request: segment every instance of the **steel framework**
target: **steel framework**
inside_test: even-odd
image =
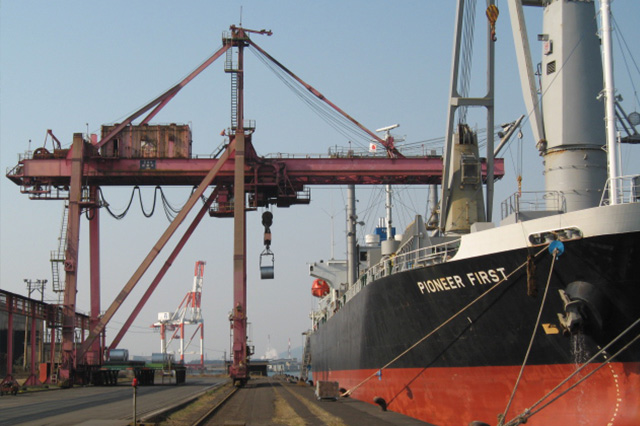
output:
[[[53,153],[41,148],[36,156],[24,158],[6,175],[33,199],[69,199],[67,236],[64,267],[65,275],[63,322],[63,347],[61,377],[72,382],[79,379],[73,375],[78,366],[101,361],[100,347],[95,343],[108,323],[200,198],[207,199],[110,346],[115,348],[205,214],[234,217],[233,284],[234,303],[231,316],[233,333],[231,377],[242,384],[248,379],[246,280],[246,210],[272,205],[284,207],[310,203],[307,185],[402,184],[440,184],[442,177],[442,158],[438,156],[403,157],[390,140],[382,140],[332,103],[323,95],[283,66],[250,40],[249,33],[271,35],[269,31],[257,31],[231,26],[230,31],[223,39],[223,47],[181,82],[130,116],[99,141],[88,141],[79,133],[75,133],[70,151],[54,147]],[[267,158],[258,156],[251,142],[254,129],[244,118],[244,69],[243,52],[245,47],[255,48],[314,95],[367,134],[387,151],[387,157],[345,155],[326,158]],[[146,124],[191,80],[232,47],[237,49],[238,61],[237,68],[227,69],[232,73],[234,112],[228,144],[218,158],[132,158],[106,157],[101,154],[101,149],[135,120],[147,113],[141,124]],[[99,315],[100,262],[99,243],[100,221],[97,188],[107,186],[145,185],[196,185],[190,198],[159,239],[103,315]],[[76,308],[77,272],[80,213],[86,211],[90,217],[91,313],[91,333],[76,351],[73,342],[73,326]],[[483,162],[483,179],[497,179],[505,175],[502,159],[497,159],[492,170]],[[207,198],[203,196],[210,186],[215,187]]]
[[[63,308],[58,305],[43,302],[0,289],[0,316],[6,316],[6,341],[2,343],[6,350],[6,360],[5,375],[0,381],[0,385],[15,382],[13,370],[14,362],[14,340],[17,333],[15,326],[15,317],[24,317],[24,323],[28,324],[29,336],[25,341],[29,346],[28,356],[29,360],[29,376],[23,384],[27,386],[55,383],[57,378],[54,368],[50,368],[46,374],[38,374],[38,340],[44,345],[44,338],[48,328],[49,338],[49,365],[55,365],[59,363],[59,359],[56,355],[60,347],[57,331],[63,327]],[[89,316],[82,314],[76,313],[73,317],[74,337],[74,343],[79,345],[83,342],[89,327]],[[43,358],[44,362],[45,351],[43,351]],[[19,335],[24,335],[21,330]]]
[[[175,337],[179,334],[180,348],[180,362],[184,364],[184,358],[185,350],[189,345],[197,333],[200,332],[200,367],[204,369],[204,355],[203,351],[204,335],[204,324],[201,307],[202,292],[205,262],[200,260],[196,262],[195,267],[194,279],[192,290],[186,294],[174,312],[169,316],[163,317],[159,314],[158,321],[151,326],[159,330],[161,335],[161,352],[166,355],[168,346]],[[184,342],[185,334],[185,325],[195,325],[197,326],[189,342],[185,346]],[[175,332],[167,343],[166,336],[166,330]]]

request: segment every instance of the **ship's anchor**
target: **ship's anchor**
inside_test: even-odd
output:
[[[270,211],[265,211],[262,216],[262,223],[265,229],[264,236],[264,243],[265,247],[260,256],[260,267],[261,279],[274,279],[274,253],[270,250],[271,236],[270,226],[272,225],[273,215]]]
[[[583,281],[574,281],[567,286],[565,290],[560,289],[559,293],[564,305],[564,313],[558,313],[558,317],[560,325],[564,333],[568,335],[590,328],[593,330],[601,330],[603,326],[603,320],[607,313],[609,306],[606,298],[597,287],[590,283]]]

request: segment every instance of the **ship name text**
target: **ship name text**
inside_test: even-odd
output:
[[[454,275],[441,277],[424,281],[417,281],[418,288],[422,294],[429,293],[434,293],[443,291],[447,291],[464,288],[468,285],[473,286],[479,285],[494,284],[498,283],[503,279],[507,279],[504,266],[500,268],[476,271],[462,275]]]

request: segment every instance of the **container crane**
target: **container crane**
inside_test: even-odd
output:
[[[199,260],[195,265],[194,281],[191,291],[187,293],[174,312],[160,312],[158,315],[158,321],[151,326],[155,329],[159,329],[161,337],[161,352],[163,355],[163,360],[167,360],[167,348],[177,335],[179,336],[180,346],[179,352],[180,358],[180,363],[184,364],[184,358],[185,350],[190,344],[196,334],[200,331],[200,367],[204,369],[203,345],[204,337],[204,333],[203,329],[204,325],[201,308],[201,299],[203,283],[204,269],[206,262]],[[197,325],[197,326],[191,338],[185,347],[184,341],[185,335],[185,325]],[[166,331],[173,331],[171,338],[167,343],[166,336]]]

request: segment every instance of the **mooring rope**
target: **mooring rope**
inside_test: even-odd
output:
[[[373,373],[355,386],[340,395],[344,397],[351,395],[356,390],[374,377],[378,375],[378,373],[387,368],[434,334],[461,314],[506,281],[518,271],[527,265],[527,260],[519,266],[497,283],[492,286],[485,292],[472,301],[457,312],[411,346],[375,372]],[[548,250],[546,246],[533,256],[536,257],[546,250]]]
[[[553,256],[545,289],[538,314],[532,334],[522,365],[511,395],[504,412],[500,418],[498,425],[502,426],[505,418],[514,398],[523,374],[526,365],[535,339],[545,303],[550,285],[552,273],[554,268],[555,262],[559,252],[557,248],[553,250]],[[530,263],[528,259],[527,264]]]
[[[592,371],[552,399],[537,409],[534,409],[554,393],[562,386],[582,371],[586,366],[591,364],[594,360],[640,323],[640,317],[638,319],[617,336],[610,342],[606,346],[601,349],[575,371],[557,385],[550,391],[530,407],[526,409],[519,415],[507,422],[504,426],[514,426],[526,423],[528,418],[539,412],[577,386],[583,382],[603,367],[611,362],[620,354],[630,347],[634,343],[640,339],[640,333],[619,350],[603,362]]]

